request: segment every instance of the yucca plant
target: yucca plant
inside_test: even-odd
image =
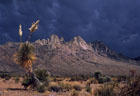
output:
[[[34,22],[30,28],[29,27],[30,33],[26,42],[22,42],[22,28],[20,24],[19,27],[19,31],[20,41],[20,45],[18,50],[14,55],[14,59],[15,63],[16,63],[23,67],[28,75],[31,79],[33,82],[30,82],[29,85],[36,85],[36,87],[40,86],[41,84],[41,83],[34,73],[32,69],[32,65],[33,63],[36,59],[36,57],[34,51],[34,46],[29,42],[31,37],[32,32],[36,31],[38,28],[39,21],[38,19],[35,23]],[[28,85],[26,84],[25,84],[26,86]]]
[[[30,72],[28,71],[32,72],[32,65],[33,63],[36,59],[36,57],[34,53],[34,46],[29,43],[25,42],[27,43],[22,43],[19,48],[16,54],[14,54],[14,58],[15,56],[14,60],[16,63],[23,67],[26,71],[26,72]]]

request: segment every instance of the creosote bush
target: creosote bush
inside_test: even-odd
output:
[[[50,74],[47,70],[43,69],[37,69],[34,71],[37,77],[43,84],[44,85],[47,87],[48,85],[49,87],[50,79]]]
[[[37,89],[38,92],[43,93],[46,91],[46,86],[44,85],[40,85],[42,86],[38,86]]]
[[[62,87],[58,85],[51,85],[48,87],[48,91],[55,92],[62,92]]]
[[[3,79],[7,80],[11,79],[11,75],[7,73],[1,73],[0,76],[0,78],[4,78]]]
[[[94,74],[95,79],[97,79],[98,80],[102,75],[100,71],[96,71]]]
[[[77,91],[81,91],[82,89],[80,85],[73,85],[73,88]]]
[[[36,86],[34,85],[35,83],[34,84],[35,80],[31,78],[33,77],[31,77],[26,74],[25,75],[23,78],[22,84],[26,90],[30,85],[32,89],[33,88]]]
[[[99,77],[98,80],[99,84],[103,84],[105,82],[105,78],[103,77]]]
[[[105,82],[111,82],[112,80],[112,78],[108,76],[105,76]]]

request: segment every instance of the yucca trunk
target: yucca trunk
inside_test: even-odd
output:
[[[26,73],[27,73],[30,78],[31,76],[31,78],[34,82],[33,81],[31,85],[36,85],[34,86],[35,88],[41,86],[43,84],[41,82],[37,77],[33,70],[32,66],[30,66],[27,70],[26,68]]]
[[[36,81],[33,83],[35,83],[35,87],[38,87],[42,85],[42,84],[39,79],[38,79],[33,71],[28,73],[29,75],[32,79],[32,80]]]

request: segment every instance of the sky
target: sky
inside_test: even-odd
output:
[[[127,56],[131,57],[135,57],[140,56],[140,0],[0,0],[0,44],[3,44],[10,41],[11,42],[15,42],[19,41],[18,31],[19,25],[20,24],[22,24],[23,30],[23,38],[25,41],[29,33],[28,29],[33,21],[40,20],[39,30],[34,33],[32,37],[32,41],[43,38],[47,39],[50,35],[55,34],[56,34],[63,37],[66,41],[71,40],[74,36],[78,36],[79,34],[85,41],[90,42],[97,40],[104,42],[107,45],[112,49]]]

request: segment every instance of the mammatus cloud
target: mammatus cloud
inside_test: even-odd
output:
[[[23,39],[25,40],[27,36],[28,32],[28,28],[30,27],[32,22],[38,20],[36,19],[40,19],[40,23],[38,32],[35,33],[32,39],[33,40],[35,40],[41,38],[46,38],[50,36],[52,34],[56,34],[65,38],[65,40],[69,40],[73,38],[75,36],[79,35],[81,36],[88,42],[95,40],[100,40],[104,42],[111,48],[128,56],[134,57],[140,55],[140,45],[139,41],[140,33],[140,11],[139,13],[140,5],[140,0],[0,0],[0,43],[2,44],[8,41],[19,41],[18,32],[18,28],[19,24],[22,24],[24,34],[23,35]]]

